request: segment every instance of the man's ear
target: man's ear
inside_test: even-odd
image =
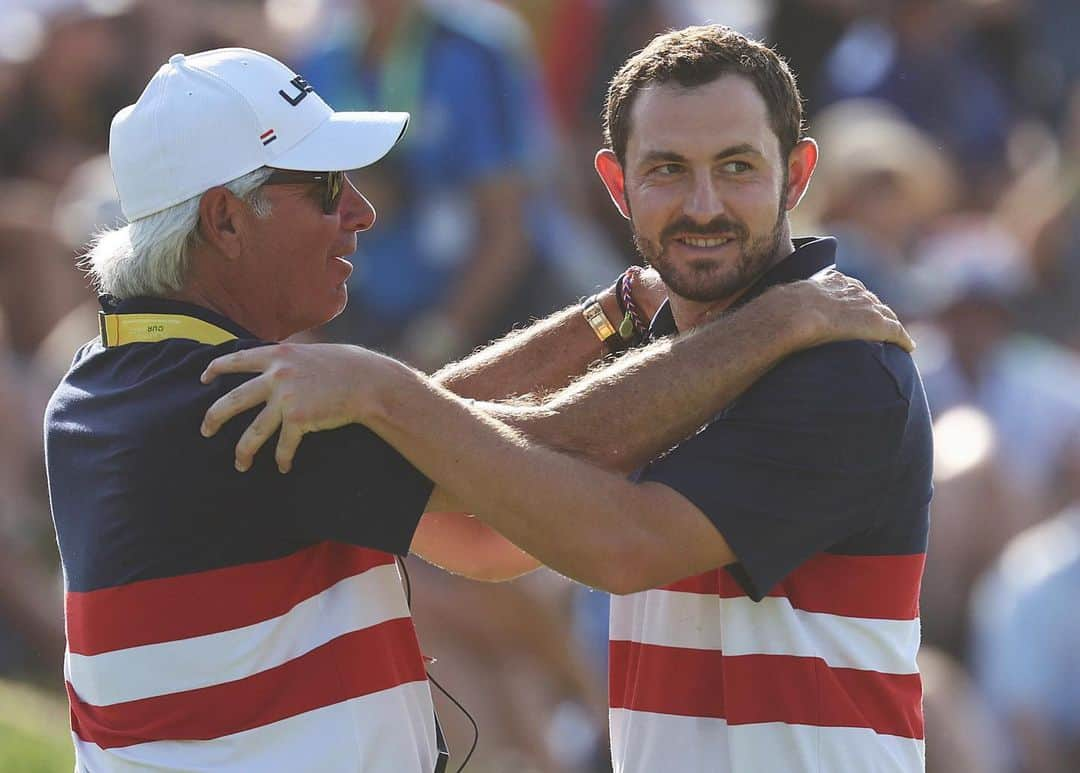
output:
[[[818,145],[814,139],[807,137],[798,142],[789,154],[788,159],[788,169],[787,188],[783,193],[785,210],[792,210],[797,206],[807,189],[818,160]]]
[[[630,219],[630,210],[626,196],[624,172],[614,151],[605,148],[598,151],[594,160],[594,167],[602,180],[613,202],[624,218]]]
[[[200,199],[199,208],[199,231],[204,240],[228,258],[236,258],[242,253],[243,237],[239,219],[242,212],[243,202],[224,186],[217,186],[206,191]]]

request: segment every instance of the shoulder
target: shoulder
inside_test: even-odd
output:
[[[911,356],[898,347],[888,344],[860,341],[846,341],[828,344],[798,352],[781,361],[732,405],[731,410],[739,414],[753,414],[764,410],[772,415],[789,411],[804,414],[808,412],[845,413],[876,412],[889,408],[901,408],[909,404],[922,391]]]
[[[203,385],[200,380],[201,373],[215,358],[243,349],[266,345],[262,340],[239,339],[212,346],[185,339],[173,339],[152,343],[137,343],[106,349],[95,340],[78,351],[73,364],[54,394],[54,402],[67,408],[121,415],[144,414],[159,423],[177,414],[188,414],[195,405],[204,409],[211,400],[249,379],[247,374],[218,379],[213,385]]]

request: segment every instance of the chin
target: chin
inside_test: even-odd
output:
[[[734,272],[720,268],[704,271],[669,271],[656,269],[670,290],[679,296],[687,300],[700,303],[706,303],[724,300],[744,290],[754,281],[754,277],[745,275],[741,272]]]

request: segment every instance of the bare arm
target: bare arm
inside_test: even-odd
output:
[[[525,329],[515,331],[458,362],[445,366],[432,377],[455,394],[480,400],[496,401],[527,394],[540,396],[565,387],[605,355],[605,349],[582,315],[580,304],[573,305]],[[641,272],[633,287],[633,300],[649,320],[667,297],[667,290],[657,273],[651,269]],[[618,325],[621,314],[612,286],[595,295],[611,324]]]
[[[286,467],[304,432],[359,420],[371,426],[439,484],[428,509],[472,511],[525,550],[566,575],[618,593],[645,587],[733,561],[729,546],[696,508],[669,488],[653,484],[635,485],[576,456],[550,451],[393,360],[357,348],[323,346],[249,350],[220,359],[208,368],[206,379],[224,372],[267,371],[219,400],[207,414],[203,431],[211,434],[226,418],[269,399],[268,406],[241,438],[237,456],[249,457],[282,424],[277,457]],[[540,409],[507,409],[534,432],[551,431],[563,447],[591,458],[605,458],[618,469],[635,467],[690,434],[788,352],[820,343],[855,337],[890,340],[910,347],[910,341],[891,313],[846,280],[834,279],[832,285],[804,282],[772,290],[744,308],[679,339],[661,342],[573,385]],[[603,451],[615,428],[614,450]]]
[[[606,368],[581,378],[537,407],[489,404],[483,407],[492,416],[552,448],[578,455],[604,468],[627,473],[638,468],[692,434],[778,362],[793,352],[832,341],[856,338],[887,340],[910,350],[915,346],[889,308],[884,306],[859,283],[833,271],[821,279],[776,287],[736,312],[726,315],[673,339],[665,339],[627,355]]]
[[[605,349],[583,317],[579,305],[575,304],[525,329],[515,331],[459,362],[447,366],[434,375],[433,379],[460,396],[488,401],[503,400],[528,394],[535,399],[565,386],[584,373],[605,354]],[[506,580],[537,568],[540,563],[482,522],[465,513],[428,512],[420,521],[412,543],[413,552],[445,570],[482,580]],[[666,289],[655,271],[646,271],[634,283],[634,301],[650,318],[666,297]],[[617,324],[620,309],[610,286],[596,296],[609,320]]]

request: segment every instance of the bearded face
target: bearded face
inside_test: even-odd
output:
[[[816,160],[816,148],[802,147],[790,154],[782,153],[764,100],[751,80],[731,73],[704,85],[687,88],[675,83],[656,84],[640,91],[631,110],[630,130],[623,164],[598,156],[598,170],[624,214],[629,218],[638,251],[666,281],[674,303],[678,297],[692,304],[713,304],[733,299],[782,258],[790,238],[786,213],[795,200],[789,189],[789,170],[801,193]]]
[[[750,286],[775,263],[785,232],[784,212],[781,208],[769,230],[754,235],[745,223],[728,216],[718,216],[702,225],[682,215],[664,227],[655,241],[643,236],[631,213],[631,225],[635,247],[646,263],[656,269],[670,290],[683,298],[700,303],[720,301],[738,294]],[[672,254],[673,245],[682,252],[693,250],[709,251],[709,255],[680,259]]]

